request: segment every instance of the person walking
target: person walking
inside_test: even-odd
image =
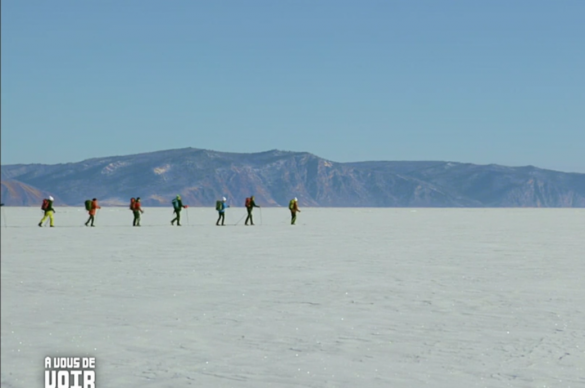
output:
[[[248,224],[249,221],[251,225],[254,225],[253,220],[252,212],[254,207],[256,207],[260,208],[260,206],[256,205],[254,196],[250,196],[252,197],[246,198],[245,205],[247,212],[247,217],[245,221],[245,225],[249,225]]]
[[[95,217],[97,210],[102,208],[99,206],[96,198],[93,198],[90,205],[90,210],[88,211],[89,215],[89,217],[85,224],[86,228],[90,223],[91,221],[91,227],[95,227],[94,226]]]
[[[50,227],[54,227],[54,213],[57,213],[56,212],[53,207],[54,198],[50,195],[48,199],[44,199],[41,208],[44,212],[44,215],[38,225],[40,227],[42,227],[44,222],[49,218],[50,220]]]
[[[291,225],[295,225],[296,219],[296,213],[301,211],[298,207],[298,201],[296,197],[289,202],[289,207],[291,214]]]
[[[175,199],[172,202],[174,210],[174,214],[176,214],[176,216],[172,221],[171,219],[171,225],[175,226],[174,225],[175,220],[177,222],[177,226],[181,226],[180,221],[181,212],[182,208],[188,208],[188,206],[187,205],[183,205],[180,195],[177,195]]]
[[[219,226],[221,220],[221,226],[224,226],[225,216],[225,210],[229,207],[231,207],[225,202],[227,201],[226,197],[223,197],[221,201],[217,201],[216,206],[216,211],[217,209],[219,216],[216,225]]]
[[[137,197],[135,201],[133,202],[133,206],[132,210],[134,215],[133,226],[140,226],[141,213],[145,213],[144,212],[141,207],[141,202],[140,197]]]

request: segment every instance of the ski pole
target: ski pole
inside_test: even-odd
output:
[[[189,216],[188,209],[184,209],[186,210],[187,222],[188,226],[190,226]]]
[[[261,206],[259,209],[260,214],[261,226],[263,224],[262,213]]]

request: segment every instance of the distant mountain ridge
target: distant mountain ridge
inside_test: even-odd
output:
[[[2,201],[7,204],[38,205],[38,195],[26,195],[34,190],[44,194],[51,193],[60,205],[82,206],[84,199],[97,197],[103,205],[126,205],[131,197],[140,196],[145,206],[169,206],[174,195],[181,194],[185,203],[194,206],[213,206],[216,199],[226,196],[233,206],[242,206],[246,196],[255,195],[258,203],[267,206],[286,206],[291,197],[298,197],[302,206],[368,207],[585,207],[585,174],[558,172],[531,167],[513,167],[434,161],[410,162],[377,161],[367,162],[339,163],[323,159],[309,153],[274,150],[257,153],[230,153],[192,148],[185,148],[132,155],[95,158],[73,163],[51,165],[37,164],[4,165],[1,170],[2,186]],[[7,189],[16,185],[27,188],[20,191]]]

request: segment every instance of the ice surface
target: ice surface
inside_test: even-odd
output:
[[[146,209],[141,228],[131,228],[131,212],[120,207],[100,210],[96,228],[82,227],[87,215],[82,209],[57,207],[56,228],[37,228],[41,210],[28,208],[4,208],[1,236],[1,388],[42,388],[44,356],[95,356],[97,360],[97,387],[449,387],[585,387],[585,209],[301,209],[296,227],[288,226],[288,209],[255,209],[256,226],[215,227],[215,210],[189,208],[189,224],[184,212],[182,228],[171,227],[172,209]],[[246,211],[230,208],[225,221],[234,225]]]

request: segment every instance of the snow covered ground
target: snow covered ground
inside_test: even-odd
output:
[[[288,225],[288,209],[255,209],[256,226],[215,227],[216,212],[212,209],[189,208],[189,226],[184,213],[183,227],[170,227],[171,210],[146,208],[141,228],[132,228],[130,211],[120,208],[101,209],[96,228],[81,227],[87,215],[81,209],[57,207],[56,228],[38,228],[40,209],[4,207],[1,234],[1,388],[43,388],[44,356],[96,356],[98,387],[118,388],[149,387],[462,387],[585,387],[585,209],[327,209],[301,208],[296,227]],[[234,225],[245,212],[240,208],[230,208],[225,222]]]

